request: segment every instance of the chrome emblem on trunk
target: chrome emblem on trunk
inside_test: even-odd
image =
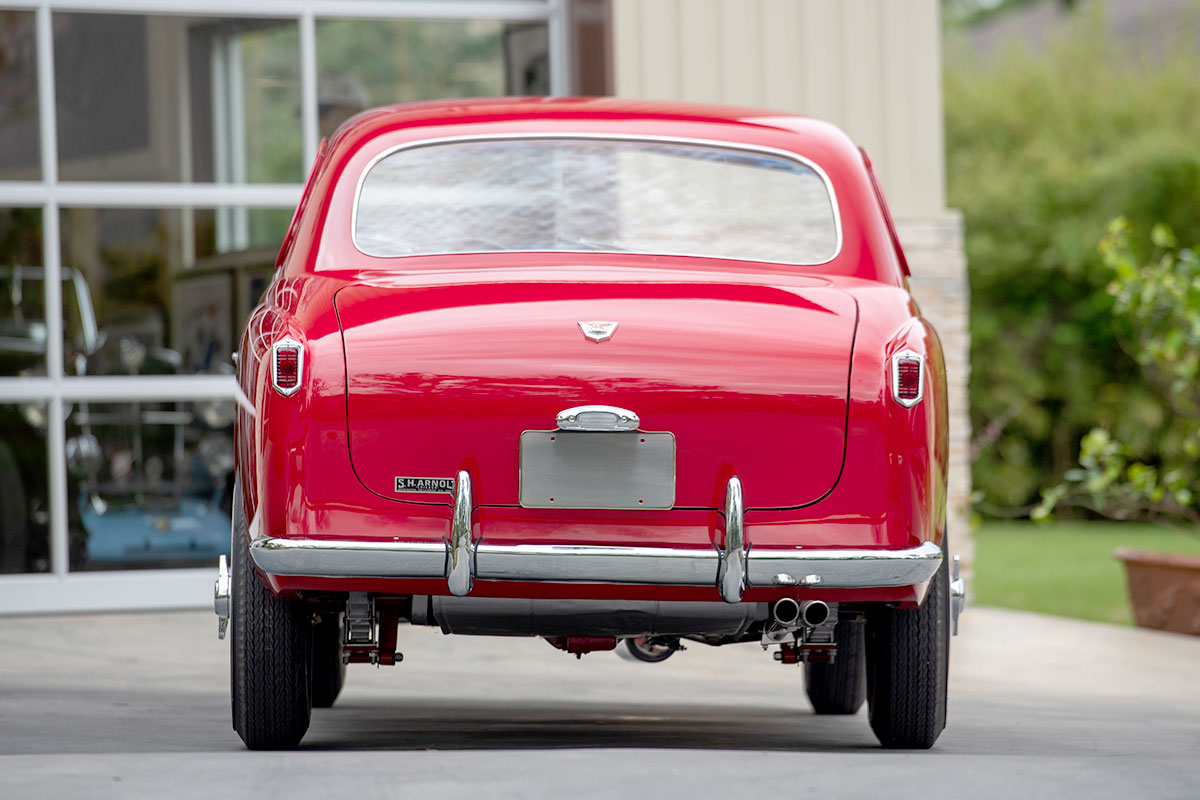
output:
[[[598,321],[580,321],[578,323],[584,335],[589,339],[596,342],[602,342],[612,337],[618,325],[618,322]]]

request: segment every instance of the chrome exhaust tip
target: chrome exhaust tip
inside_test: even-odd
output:
[[[783,598],[776,602],[772,609],[772,619],[778,625],[787,628],[794,627],[800,618],[801,608],[798,602],[791,598]]]
[[[806,627],[814,628],[822,625],[828,621],[830,614],[830,609],[827,603],[820,600],[809,600],[799,605],[799,618]]]

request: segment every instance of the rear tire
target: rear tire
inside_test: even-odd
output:
[[[866,699],[866,668],[864,624],[860,620],[838,620],[835,629],[834,640],[838,646],[834,663],[807,663],[805,670],[806,691],[815,713],[819,715],[848,715],[857,713]]]
[[[253,567],[240,496],[240,487],[236,487],[233,508],[231,627],[231,690],[234,728],[249,749],[294,749],[307,731],[310,719],[309,624],[293,605],[276,598],[263,585]]]
[[[867,690],[871,727],[882,745],[887,748],[926,749],[932,746],[945,726],[949,647],[949,590],[948,561],[943,550],[943,562],[931,582],[924,603],[916,610],[881,608],[868,615],[866,635]]]
[[[343,646],[343,614],[329,614],[312,628],[312,707],[317,708],[329,708],[333,706],[344,684],[346,666],[342,660]]]

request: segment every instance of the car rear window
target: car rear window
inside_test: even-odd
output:
[[[353,225],[355,246],[366,255],[384,257],[476,252],[549,251],[594,251],[669,254],[815,265],[833,259],[841,242],[835,203],[825,176],[800,159],[762,151],[707,144],[616,139],[542,138],[469,140],[404,147],[384,155],[367,170],[357,198]]]

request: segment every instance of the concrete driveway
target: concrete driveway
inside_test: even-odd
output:
[[[864,712],[852,718],[815,718],[805,702],[801,670],[777,664],[753,644],[715,649],[696,644],[660,665],[634,664],[600,652],[578,661],[538,640],[446,637],[433,630],[401,628],[404,663],[394,668],[351,667],[346,689],[334,710],[317,710],[301,752],[246,752],[229,725],[227,644],[215,638],[216,618],[206,612],[0,619],[0,797],[152,797],[347,796],[468,797],[741,797],[765,792],[789,796],[976,797],[1200,798],[1200,639],[992,609],[971,608],[953,644],[949,726],[932,752],[887,752],[876,747]]]

